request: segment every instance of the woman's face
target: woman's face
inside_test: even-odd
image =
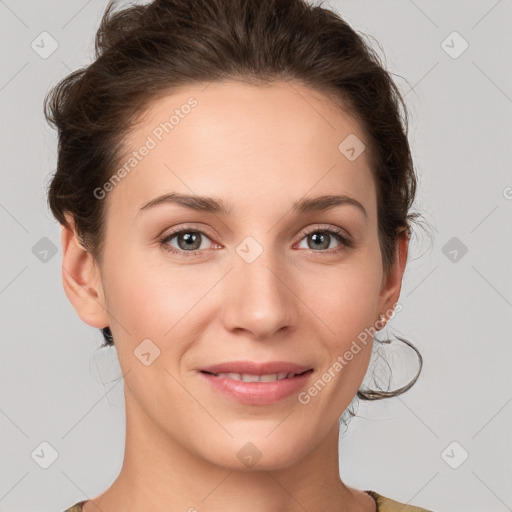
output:
[[[331,106],[324,95],[298,84],[284,83],[258,87],[229,81],[194,87],[156,101],[126,140],[125,172],[105,187],[107,204],[106,241],[98,294],[105,307],[125,381],[127,415],[138,418],[130,428],[147,429],[177,443],[192,453],[215,464],[239,469],[257,462],[259,468],[283,468],[299,460],[333,432],[364,378],[371,353],[371,336],[363,335],[398,298],[403,268],[390,277],[384,276],[378,240],[376,190],[359,126]],[[204,368],[231,362],[235,367],[216,369],[213,373],[271,374],[287,368],[278,364],[288,362],[309,373],[279,382],[243,383],[234,378],[205,374]],[[351,198],[326,208],[296,205],[326,195]],[[143,207],[168,193],[189,196],[186,202],[162,201]],[[239,362],[278,363],[277,368],[241,367]],[[338,230],[344,239],[326,230]],[[215,209],[213,200],[226,210]]]

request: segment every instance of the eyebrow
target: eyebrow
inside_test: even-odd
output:
[[[221,199],[213,197],[190,195],[179,193],[169,193],[157,197],[151,200],[142,206],[137,214],[163,204],[176,204],[190,209],[229,216],[233,210],[232,205],[228,205]],[[292,211],[296,213],[301,214],[317,211],[323,211],[335,206],[342,205],[354,206],[368,218],[367,211],[361,203],[352,197],[345,195],[324,195],[309,199],[303,198],[296,201],[292,206]]]

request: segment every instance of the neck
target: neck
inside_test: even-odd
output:
[[[123,466],[116,480],[103,494],[84,505],[83,512],[111,512],[118,510],[165,512],[170,510],[222,512],[266,512],[276,510],[286,512],[335,510],[341,512],[375,511],[375,506],[372,498],[361,491],[347,487],[341,480],[339,474],[338,449],[339,425],[335,424],[324,439],[303,458],[286,468],[277,470],[253,469],[242,471],[216,465],[192,452],[160,429],[140,408],[133,396],[126,392],[126,439]]]

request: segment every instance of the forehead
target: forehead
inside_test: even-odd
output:
[[[369,166],[364,134],[357,122],[335,106],[325,94],[297,83],[283,82],[258,86],[232,81],[186,87],[152,102],[136,126],[131,129],[124,142],[125,151],[119,167],[124,166],[123,177],[109,194],[109,200],[123,211],[123,215],[135,216],[140,206],[158,195],[174,191],[222,197],[229,195],[229,203],[274,200],[289,203],[308,194],[347,193],[370,207],[375,195],[373,179]],[[361,154],[354,159],[346,150],[353,145]]]

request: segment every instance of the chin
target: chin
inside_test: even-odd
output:
[[[203,457],[213,464],[230,470],[242,472],[280,470],[288,468],[305,456],[303,436],[298,435],[295,443],[290,441],[290,436],[276,436],[272,439],[272,434],[266,437],[260,433],[260,437],[233,438],[223,446],[212,447],[215,451],[208,453],[204,453]]]

